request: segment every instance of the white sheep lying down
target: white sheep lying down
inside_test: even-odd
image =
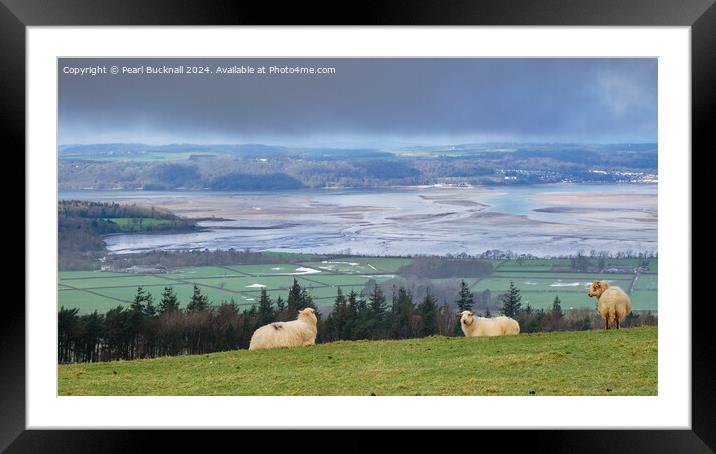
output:
[[[299,311],[297,320],[286,322],[275,322],[258,328],[253,334],[250,343],[249,350],[253,350],[314,345],[317,333],[317,319],[314,308],[307,308]]]
[[[474,313],[470,311],[463,311],[461,314],[461,327],[464,334],[468,337],[498,336],[511,335],[517,335],[521,332],[518,322],[510,317],[502,316],[491,318],[476,317]]]
[[[621,288],[614,286],[610,286],[607,281],[594,281],[591,285],[588,291],[588,297],[597,297],[597,309],[605,322],[605,329],[609,329],[610,324],[615,323],[616,329],[620,328],[620,323],[632,309],[632,305],[629,296]]]

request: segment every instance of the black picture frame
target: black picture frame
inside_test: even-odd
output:
[[[336,4],[327,2],[289,2],[279,5],[264,1],[96,0],[0,0],[0,82],[2,119],[7,131],[3,138],[6,152],[19,156],[25,149],[25,31],[28,26],[255,25],[467,25],[502,26],[519,25],[544,26],[691,26],[692,102],[692,149],[708,150],[715,96],[712,84],[716,79],[716,7],[713,0],[666,1],[661,0],[506,0],[487,2],[460,0],[423,1],[386,0]],[[509,434],[510,447],[552,452],[713,452],[716,448],[716,395],[712,371],[716,352],[711,333],[713,307],[708,298],[700,302],[692,297],[692,430],[577,430],[515,431]],[[0,333],[0,353],[2,360],[0,379],[0,449],[10,452],[134,452],[148,449],[147,440],[161,434],[153,431],[94,431],[25,430],[25,310],[21,304],[6,305],[6,325]],[[205,451],[220,447],[228,439],[235,439],[236,435],[224,432],[210,437],[188,431],[172,431],[170,441],[188,448],[197,442]],[[372,449],[374,440],[359,433],[335,432],[342,439],[341,450]],[[425,431],[412,431],[397,437],[404,451],[435,438]],[[439,435],[440,439],[458,451],[457,436]],[[507,436],[486,431],[472,437]],[[287,434],[280,439],[294,439],[296,434]]]

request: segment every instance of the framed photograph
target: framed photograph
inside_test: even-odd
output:
[[[139,429],[413,429],[521,430],[515,443],[605,451],[666,449],[710,452],[714,446],[714,404],[707,372],[714,359],[707,335],[708,306],[692,303],[692,148],[705,147],[706,121],[713,109],[714,6],[693,0],[684,6],[632,4],[629,10],[583,2],[483,6],[453,2],[402,9],[390,1],[364,9],[351,18],[315,18],[310,10],[274,12],[241,5],[184,6],[42,5],[7,1],[2,6],[4,96],[14,149],[26,151],[26,301],[2,339],[8,371],[3,378],[2,446],[12,453],[61,447],[78,452],[99,445],[140,446]]]

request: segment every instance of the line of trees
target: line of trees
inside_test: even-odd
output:
[[[332,310],[326,319],[323,330],[319,330],[319,337],[323,341],[370,339],[401,339],[434,335],[438,334],[449,335],[450,329],[455,323],[455,314],[446,304],[439,306],[436,298],[428,291],[416,305],[410,292],[403,287],[395,288],[389,305],[385,294],[378,285],[374,285],[372,291],[367,295],[357,293],[353,290],[346,296],[339,287]]]
[[[134,265],[141,266],[152,266],[159,265],[169,267],[196,266],[221,266],[228,265],[274,263],[277,257],[248,249],[239,250],[231,248],[226,250],[160,250],[123,254],[109,254],[104,257],[104,263],[120,269]],[[481,260],[490,259],[511,259],[527,262],[531,260],[542,260],[542,258],[526,254],[515,254],[510,251],[505,252],[492,249],[480,255],[459,254],[455,255],[448,254],[444,256],[429,255],[385,256],[383,257],[412,258],[413,265],[403,267],[398,274],[405,275],[416,275],[426,277],[445,277],[469,275],[477,277],[491,274],[494,270],[491,264]],[[587,254],[581,251],[574,255],[551,258],[570,260],[570,265],[575,267],[587,260],[591,260],[587,265],[598,263],[593,260],[616,258],[638,258],[644,260],[657,257],[650,253],[628,253],[630,254],[591,251]],[[296,255],[287,255],[281,258],[288,263],[312,260],[329,260],[347,255],[358,257],[374,257],[369,255],[352,253],[349,248],[336,254]]]
[[[178,298],[171,287],[165,287],[159,302],[140,286],[130,306],[120,306],[105,313],[78,314],[78,309],[60,309],[58,316],[58,359],[59,363],[128,360],[169,355],[196,354],[247,348],[254,330],[268,323],[295,319],[299,310],[308,307],[317,308],[309,292],[294,279],[286,298],[271,299],[264,287],[257,304],[239,306],[233,299],[214,306],[196,285],[186,307],[182,309]],[[317,309],[318,325],[317,342],[366,339],[406,339],[433,335],[462,336],[459,320],[460,311],[473,309],[476,300],[465,282],[461,281],[455,300],[440,304],[429,288],[422,298],[415,299],[407,288],[394,286],[390,300],[376,283],[368,294],[352,291],[346,295],[339,287],[331,310],[325,318]],[[566,330],[583,330],[601,327],[601,320],[596,312],[585,309],[563,312],[558,296],[550,310],[534,309],[528,305],[523,308],[519,290],[511,283],[510,289],[500,297],[502,304],[501,313],[517,319],[523,332]],[[656,317],[648,313],[641,315],[632,313],[622,326],[626,327],[644,324],[656,324]],[[485,312],[479,315],[490,316],[488,307]]]
[[[243,308],[233,300],[212,306],[207,296],[195,285],[186,309],[181,309],[178,298],[171,287],[165,287],[160,300],[156,302],[153,296],[140,287],[129,306],[119,306],[102,315],[96,312],[86,315],[78,315],[78,309],[61,308],[58,315],[58,359],[59,363],[141,359],[168,355],[197,354],[247,348],[253,331],[260,326],[277,320],[282,321],[295,319],[299,310],[315,306],[309,293],[294,280],[286,301],[279,297],[275,302],[270,299],[265,289],[262,289],[259,304]]]
[[[63,217],[74,218],[102,219],[107,218],[149,218],[173,220],[181,220],[182,218],[173,214],[167,209],[150,206],[139,206],[135,204],[121,204],[114,202],[110,203],[104,202],[97,202],[77,200],[60,200],[58,203],[58,215]]]
[[[175,251],[155,249],[150,251],[124,254],[109,254],[104,259],[103,264],[107,269],[120,271],[134,266],[176,268],[195,266],[225,266],[241,264],[271,264],[276,262],[276,256],[246,249],[240,250],[231,248],[226,250],[217,249],[213,250],[206,249],[200,250],[179,250]],[[310,261],[313,257],[298,255],[293,256],[287,255],[281,259],[285,263],[296,263],[302,260]],[[325,260],[330,256],[320,256]]]
[[[490,275],[494,271],[491,263],[487,261],[482,260],[458,258],[438,257],[417,256],[407,265],[401,266],[398,272],[401,276],[413,276],[425,278],[448,278],[456,276],[463,276],[484,277]]]
[[[488,259],[499,260],[521,260],[544,259],[573,259],[575,254],[559,255],[549,255],[542,257],[536,256],[531,254],[519,253],[509,250],[505,251],[497,249],[488,250],[476,255],[471,255],[464,253],[454,255],[446,254],[447,257]],[[656,250],[648,251],[642,251],[626,250],[622,251],[590,250],[588,254],[583,251],[578,251],[577,256],[587,256],[592,259],[596,258],[609,259],[629,259],[636,258],[640,259],[657,258],[658,254]]]

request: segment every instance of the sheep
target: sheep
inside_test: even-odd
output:
[[[299,311],[297,320],[286,322],[275,322],[258,328],[253,334],[250,341],[249,350],[253,350],[288,347],[296,347],[314,345],[317,333],[317,319],[314,308],[307,308]]]
[[[502,316],[491,318],[475,317],[474,313],[468,310],[461,312],[461,327],[464,334],[468,337],[496,336],[511,335],[517,335],[521,332],[518,322],[510,317]]]
[[[610,287],[607,281],[594,281],[591,285],[588,291],[588,297],[597,297],[597,310],[605,321],[605,329],[609,329],[611,323],[616,321],[616,329],[619,329],[619,324],[631,311],[632,305],[629,296],[620,288],[615,286]]]

